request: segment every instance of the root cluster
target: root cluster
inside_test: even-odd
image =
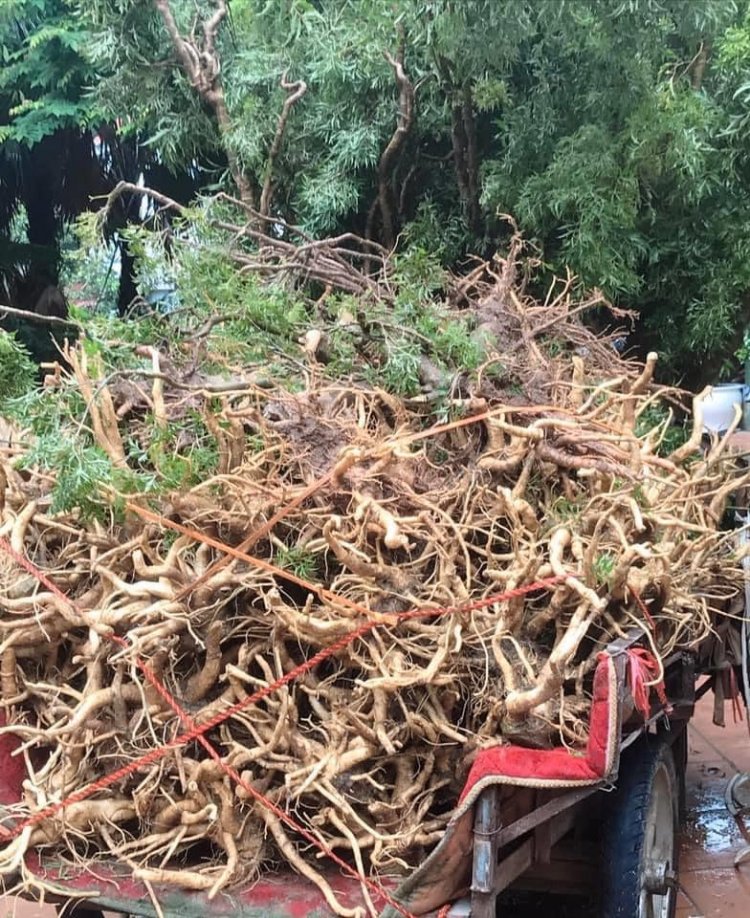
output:
[[[315,372],[301,393],[246,385],[224,395],[200,394],[220,456],[217,475],[157,503],[131,498],[122,521],[104,524],[50,511],[48,477],[16,466],[12,449],[0,454],[0,533],[76,602],[74,610],[6,557],[0,556],[0,690],[11,728],[22,740],[29,773],[17,814],[32,814],[173,738],[185,727],[136,665],[141,658],[198,724],[283,676],[369,619],[378,627],[206,735],[227,765],[356,867],[379,876],[412,869],[442,835],[476,750],[505,741],[540,747],[585,745],[591,678],[598,650],[636,624],[644,628],[658,656],[702,641],[742,580],[730,536],[720,528],[726,501],[745,482],[718,440],[701,450],[700,396],[687,442],[666,455],[661,445],[669,423],[644,424],[653,406],[681,396],[653,384],[654,355],[642,366],[624,360],[580,323],[566,284],[539,305],[520,295],[499,268],[485,267],[463,285],[490,340],[487,362],[474,379],[447,396],[448,421],[436,425],[419,399],[405,400],[349,381],[322,384]],[[77,863],[116,858],[149,882],[217,893],[276,865],[289,865],[319,885],[338,914],[351,914],[325,883],[318,854],[234,783],[198,744],[189,744],[95,798],[68,806],[1,851],[0,869],[18,869],[21,848],[52,849]],[[68,354],[95,441],[116,468],[126,467],[125,437],[142,435],[144,420],[80,349]],[[398,612],[463,605],[559,575],[557,585],[471,611],[399,622]],[[153,418],[165,425],[185,406],[186,391],[156,371],[147,382]],[[525,379],[524,391],[509,394],[503,373]],[[111,633],[127,640],[127,650],[108,639]]]

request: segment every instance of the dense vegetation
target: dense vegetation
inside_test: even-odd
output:
[[[265,215],[279,216],[317,235],[351,231],[402,251],[421,252],[460,272],[471,254],[488,255],[508,242],[508,213],[537,246],[548,272],[572,271],[642,317],[632,342],[657,347],[674,375],[695,383],[728,370],[742,345],[750,308],[749,164],[750,17],[746,0],[377,0],[235,0],[230,6],[221,0],[9,0],[0,10],[0,40],[4,61],[0,82],[0,270],[6,278],[43,262],[56,281],[66,225],[118,181],[139,179],[181,201],[224,185]],[[118,300],[122,312],[134,295],[126,227],[147,217],[126,195],[103,228],[126,255]]]
[[[361,915],[331,889],[310,843],[317,838],[350,876],[407,874],[444,834],[472,761],[501,737],[520,745],[585,752],[595,680],[613,665],[601,648],[636,624],[649,634],[648,648],[628,650],[644,718],[660,661],[718,631],[741,586],[743,572],[723,525],[750,472],[724,459],[728,436],[701,450],[704,400],[662,382],[699,383],[739,372],[750,313],[748,118],[750,95],[750,0],[231,0],[12,0],[0,0],[0,647],[0,703],[24,748],[29,777],[0,851],[0,877],[8,887],[27,849],[43,848],[65,873],[114,859],[148,887],[156,908],[167,887],[223,894],[265,871],[292,868],[317,886],[334,914]],[[408,883],[400,894],[414,915],[440,907],[451,889],[416,907]],[[623,326],[631,319],[634,356],[623,352]]]

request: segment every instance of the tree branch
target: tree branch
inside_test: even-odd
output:
[[[702,40],[698,51],[688,67],[688,71],[690,75],[691,87],[696,91],[701,91],[704,76],[709,54],[709,44]]]
[[[384,56],[393,69],[399,91],[399,112],[396,128],[381,156],[378,167],[378,204],[380,212],[384,245],[390,249],[395,244],[396,222],[394,213],[396,206],[391,180],[394,162],[400,153],[413,126],[415,115],[415,95],[413,85],[405,73],[403,58],[403,50],[396,59],[386,51]]]
[[[220,77],[220,61],[216,47],[216,37],[221,24],[228,15],[228,6],[226,0],[215,0],[215,12],[203,22],[203,34],[202,47],[197,46],[195,38],[187,39],[182,36],[168,0],[153,0],[155,8],[160,14],[173,45],[178,61],[193,87],[203,101],[212,111],[216,120],[232,178],[240,194],[241,200],[254,208],[255,194],[252,183],[242,167],[233,149],[230,136],[232,126]]]
[[[216,9],[213,15],[203,23],[204,41],[204,50],[206,54],[215,55],[215,43],[216,35],[221,24],[228,14],[228,6],[226,0],[216,0]]]
[[[179,62],[192,84],[198,91],[202,93],[202,88],[199,83],[200,78],[199,63],[197,54],[188,41],[184,40],[181,35],[170,6],[169,0],[154,0],[155,7],[162,17],[168,34],[171,40]]]
[[[7,316],[15,316],[36,324],[46,324],[71,328],[80,328],[81,326],[79,322],[64,319],[57,317],[40,315],[34,312],[23,310],[0,304],[0,318]]]
[[[242,201],[221,193],[218,198],[228,202],[248,215],[248,222],[243,226],[216,219],[209,221],[213,227],[226,231],[238,240],[243,238],[251,240],[257,245],[256,253],[234,246],[232,241],[221,250],[244,270],[272,277],[292,277],[298,282],[314,281],[360,295],[370,293],[388,301],[392,297],[387,285],[388,253],[382,246],[347,232],[332,238],[313,240],[301,229],[278,218],[261,215]],[[107,197],[103,213],[103,219],[122,194],[129,193],[150,197],[163,209],[182,214],[188,213],[187,209],[171,198],[152,189],[121,181]],[[259,229],[259,224],[282,224],[288,235],[302,240],[299,245]],[[377,277],[372,277],[370,269],[375,264]],[[358,267],[359,262],[365,263],[363,268]]]
[[[259,211],[262,216],[269,216],[271,201],[273,193],[273,174],[275,162],[281,148],[288,119],[293,107],[307,91],[307,85],[304,81],[288,82],[285,73],[281,80],[281,87],[288,92],[280,114],[274,138],[268,154],[265,176],[261,194]]]

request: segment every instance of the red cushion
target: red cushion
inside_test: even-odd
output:
[[[512,745],[491,747],[480,752],[471,769],[459,802],[464,800],[480,782],[521,783],[532,785],[549,782],[562,784],[593,783],[608,776],[614,765],[615,734],[617,729],[616,684],[613,661],[609,654],[601,653],[595,672],[588,744],[585,752],[576,753],[564,748],[537,750]]]

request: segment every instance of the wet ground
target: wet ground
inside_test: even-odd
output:
[[[750,914],[750,859],[736,870],[733,865],[735,856],[745,845],[735,822],[725,807],[724,795],[727,782],[737,771],[750,771],[750,735],[746,723],[735,724],[727,707],[727,727],[721,728],[712,725],[711,699],[707,698],[700,706],[690,726],[690,748],[687,779],[688,793],[688,811],[681,848],[680,889],[677,918],[747,918]]]
[[[676,918],[750,918],[750,859],[738,869],[733,867],[734,857],[744,844],[736,824],[726,809],[724,795],[727,782],[738,771],[750,771],[750,733],[745,723],[734,724],[727,706],[728,725],[724,729],[712,725],[712,703],[710,696],[702,702],[690,727],[690,755],[687,778],[687,816],[681,844],[680,891]],[[54,910],[0,897],[0,918],[54,918]],[[555,918],[581,918],[583,912],[569,901],[567,909],[558,902],[554,910]],[[513,911],[513,918],[538,918],[553,913],[544,907]]]

